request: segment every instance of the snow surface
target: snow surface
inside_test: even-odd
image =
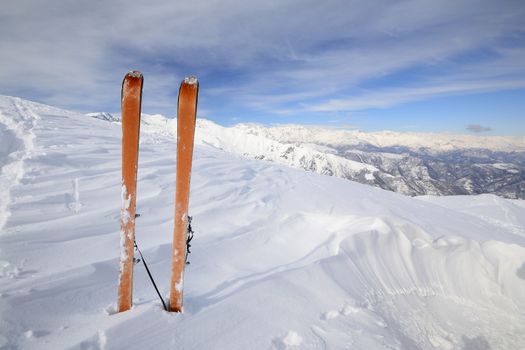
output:
[[[471,197],[426,197],[412,198],[345,180],[245,158],[199,142],[195,149],[190,207],[195,233],[184,282],[184,315],[164,312],[142,265],[135,265],[133,310],[115,315],[119,266],[119,221],[121,202],[120,163],[120,125],[11,97],[0,97],[0,191],[0,348],[18,349],[361,349],[525,349],[525,202],[486,195]],[[164,297],[169,292],[176,146],[172,132],[173,122],[151,117],[141,131],[137,197],[137,240]]]
[[[184,83],[191,85],[193,85],[198,84],[198,80],[197,77],[193,76],[189,76],[189,77],[184,78]]]
[[[525,151],[525,137],[488,137],[440,134],[386,133],[365,133],[289,125],[270,128],[252,124],[240,124],[230,127],[224,127],[204,119],[197,119],[196,143],[211,146],[252,159],[265,160],[301,169],[343,178],[409,195],[436,195],[492,193],[508,198],[523,198],[518,185],[520,181],[520,162]],[[166,136],[176,137],[176,120],[166,118],[161,115],[143,115],[141,125],[151,137]],[[91,113],[87,116],[118,123],[119,118],[107,113]],[[494,157],[499,159],[496,163]]]

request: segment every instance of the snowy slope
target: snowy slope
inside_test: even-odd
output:
[[[525,137],[456,135],[452,134],[418,133],[384,131],[380,132],[363,132],[356,130],[331,129],[311,126],[285,125],[270,127],[254,124],[239,124],[229,128],[230,132],[268,140],[289,145],[286,152],[281,154],[281,158],[299,158],[308,160],[301,162],[292,162],[279,158],[280,163],[324,174],[332,175],[408,195],[456,195],[492,193],[506,198],[517,199],[525,199]],[[298,150],[314,148],[317,152],[316,156],[303,157]],[[339,171],[348,167],[343,163],[349,161],[356,163],[353,171]],[[258,155],[251,157],[258,158],[266,157],[261,149]],[[238,150],[242,148],[232,147]]]
[[[525,347],[525,211],[524,201],[510,201],[493,196],[437,198],[412,198],[345,180],[241,157],[200,142],[196,147],[190,207],[196,233],[185,280],[185,313],[180,315],[164,313],[141,264],[135,267],[134,310],[114,315],[118,274],[120,187],[120,125],[9,97],[0,97],[1,222],[0,231],[0,348],[13,349],[294,349],[519,349]],[[168,294],[174,189],[175,149],[172,124],[154,116],[142,127],[138,193],[137,239],[164,296]]]
[[[330,153],[329,148],[307,143],[295,144],[273,140],[264,135],[254,134],[239,127],[224,127],[206,119],[198,119],[196,127],[197,131],[195,142],[200,145],[208,145],[232,153],[260,160],[266,160],[293,167],[312,171],[322,174],[333,175],[338,177],[347,178],[369,175],[379,170],[372,166],[344,158]],[[143,115],[141,128],[147,134],[154,137],[163,136],[172,138],[176,137],[176,119],[169,119],[159,115]],[[87,114],[89,116],[105,120],[112,120],[107,114],[99,113]]]
[[[229,127],[224,127],[200,118],[197,123],[197,143],[209,145],[253,159],[265,160],[323,174],[339,177],[408,195],[457,195],[490,193],[511,199],[525,199],[525,137],[493,137],[462,135],[381,132],[371,133],[291,125],[270,127],[254,124],[240,124]],[[175,121],[158,115],[143,115],[143,127],[150,134],[176,137]],[[106,113],[91,113],[87,116],[111,122],[119,121],[119,117]]]

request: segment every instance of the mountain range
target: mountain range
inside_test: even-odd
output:
[[[269,127],[257,124],[238,124],[231,127],[224,127],[205,119],[198,119],[196,137],[198,142],[254,159],[265,160],[327,175],[343,178],[411,196],[426,195],[467,195],[489,193],[512,199],[525,199],[525,138],[520,137],[459,135],[449,134],[384,132],[363,132],[355,130],[342,130],[300,125],[284,125]],[[176,120],[157,115],[143,115],[142,122],[144,129],[155,135],[162,134],[174,136],[176,131]],[[89,116],[117,123],[120,117],[105,113],[90,113]]]

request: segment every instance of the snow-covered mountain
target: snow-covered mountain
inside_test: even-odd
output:
[[[95,112],[93,113],[87,113],[86,116],[95,118],[106,121],[113,122],[117,122],[121,121],[120,116],[116,116],[110,113],[106,112]]]
[[[415,151],[425,149],[439,153],[465,149],[488,149],[494,151],[510,152],[519,150],[525,152],[525,140],[520,137],[488,136],[422,133],[384,131],[378,132],[363,132],[356,130],[345,130],[299,125],[284,125],[272,127],[267,127],[257,124],[239,124],[234,127],[242,129],[249,133],[262,135],[285,142],[311,143],[344,146],[368,145],[379,149],[401,147]]]
[[[453,135],[383,132],[367,133],[356,131],[343,131],[292,125],[288,126],[268,127],[250,124],[240,124],[227,129],[229,135],[236,134],[235,141],[231,146],[224,145],[233,139],[228,137],[219,142],[212,143],[234,152],[240,152],[257,159],[265,159],[316,172],[340,177],[409,195],[448,195],[494,193],[507,198],[525,198],[525,137],[485,137],[465,135]],[[203,140],[221,138],[226,132],[216,132],[217,126],[210,133],[208,125],[203,123]],[[251,144],[251,140],[258,140],[259,147],[248,149],[237,140],[246,136],[247,143]],[[272,146],[262,146],[267,139]],[[275,141],[281,146],[274,146]]]
[[[272,157],[280,155],[284,144],[255,134],[248,140],[233,128],[212,129],[219,127],[206,121],[200,121],[195,155],[190,206],[195,233],[185,283],[185,314],[164,313],[142,265],[135,265],[134,308],[123,314],[114,314],[119,262],[120,164],[121,131],[118,124],[10,97],[0,97],[0,219],[0,348],[15,349],[395,349],[525,349],[525,201],[504,199],[493,195],[413,198],[335,177],[322,176],[270,162],[251,160],[223,150],[242,146],[248,155],[264,149]],[[144,117],[139,155],[137,240],[163,295],[167,296],[170,270],[176,146],[172,137],[174,123],[159,116]],[[309,155],[330,153],[316,145],[311,145]]]
[[[336,176],[408,195],[451,195],[492,193],[508,198],[525,198],[525,137],[515,137],[433,134],[384,132],[366,133],[353,130],[335,130],[294,125],[267,127],[255,124],[240,124],[227,128],[201,118],[198,123],[197,136],[198,142],[256,159],[262,159],[323,174]],[[173,134],[177,131],[174,121],[158,115],[152,116],[144,115],[143,122],[149,132],[155,134]],[[105,114],[91,115],[106,120],[118,120]]]

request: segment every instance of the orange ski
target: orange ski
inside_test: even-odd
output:
[[[171,277],[169,310],[176,312],[182,312],[183,288],[184,269],[186,262],[186,257],[187,251],[186,244],[189,221],[188,212],[189,202],[190,182],[192,162],[198,93],[199,86],[197,78],[193,77],[189,77],[184,79],[180,87],[178,101],[177,140],[177,162],[175,206],[174,231],[173,238],[173,253]]]
[[[143,78],[141,73],[137,71],[130,71],[124,78],[122,85],[121,105],[122,111],[122,190],[121,227],[120,236],[121,240],[120,271],[118,289],[118,312],[128,311],[132,305],[132,289],[134,254],[135,226],[136,196],[136,190],[138,159],[141,105]]]

